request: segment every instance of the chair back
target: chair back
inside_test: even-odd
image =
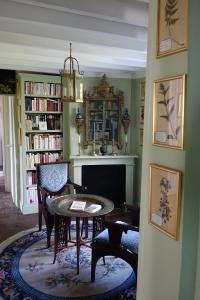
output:
[[[38,164],[37,167],[37,175],[38,185],[42,188],[46,189],[51,192],[55,193],[60,190],[61,190],[63,186],[67,183],[68,179],[68,173],[69,163],[67,162],[56,162],[52,163],[46,163]]]

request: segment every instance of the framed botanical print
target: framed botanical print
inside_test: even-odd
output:
[[[164,56],[170,55],[178,52],[186,50],[188,46],[188,0],[158,0],[158,7],[157,30],[157,58]]]
[[[153,109],[153,144],[157,146],[168,147],[178,149],[183,149],[184,143],[184,122],[185,100],[185,90],[186,74],[178,76],[167,78],[162,79],[154,81],[154,86]]]
[[[180,203],[181,181],[181,172],[173,169],[168,168],[153,164],[150,164],[150,182],[149,205],[149,223],[172,238],[178,239],[179,230],[180,214]]]

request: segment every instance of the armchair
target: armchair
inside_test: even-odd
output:
[[[86,189],[72,182],[68,176],[69,162],[63,161],[58,162],[44,163],[36,164],[37,178],[38,205],[38,213],[39,231],[41,231],[42,225],[42,215],[44,218],[47,230],[47,247],[50,247],[51,241],[51,234],[54,224],[54,212],[51,208],[51,204],[55,197],[65,193],[67,194],[72,193],[76,190],[76,193],[80,193]]]
[[[93,239],[91,246],[92,246],[92,251],[91,274],[91,282],[95,281],[95,273],[97,261],[101,258],[109,255],[113,256],[118,257],[126,261],[133,269],[137,278],[138,249],[139,237],[138,227],[119,221],[115,222],[105,221],[104,225],[106,229],[105,229]]]

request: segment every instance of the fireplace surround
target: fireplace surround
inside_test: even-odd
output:
[[[71,166],[71,178],[78,184],[83,185],[88,185],[89,192],[96,194],[100,194],[105,197],[110,198],[114,203],[116,207],[121,207],[124,201],[129,204],[133,204],[135,199],[135,167],[136,161],[138,156],[134,155],[102,156],[91,156],[83,155],[81,156],[70,156]],[[107,183],[106,176],[108,179],[108,181],[118,181],[118,183],[114,184],[111,189]],[[92,180],[91,185],[88,179],[85,179],[85,174],[89,171],[89,176],[92,176]],[[121,191],[117,189],[119,182],[122,187]],[[99,187],[97,182],[99,181]],[[94,183],[96,187],[92,184]]]

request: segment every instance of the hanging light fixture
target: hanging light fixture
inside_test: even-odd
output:
[[[60,71],[61,79],[61,100],[65,102],[83,102],[83,78],[84,72],[79,71],[79,65],[78,60],[71,55],[72,49],[72,43],[70,43],[70,56],[65,59],[64,62],[64,69]],[[69,66],[68,70],[66,70],[68,62]]]

